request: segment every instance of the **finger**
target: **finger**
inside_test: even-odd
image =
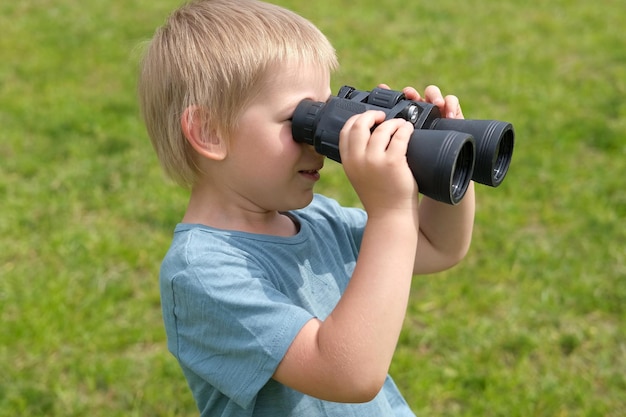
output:
[[[368,143],[368,150],[377,153],[381,153],[389,150],[389,148],[393,142],[396,134],[405,126],[409,124],[413,131],[413,125],[403,119],[398,118],[394,118],[384,122],[375,128]],[[398,139],[402,139],[400,135]]]
[[[408,86],[409,87],[405,87],[402,91],[406,98],[406,99],[416,101],[424,101],[417,90],[415,88]],[[386,89],[390,89],[390,87],[386,84],[382,83],[377,86],[380,88]]]
[[[407,99],[415,101],[423,101],[423,100],[419,93],[415,88],[408,86],[409,87],[405,87],[402,91],[405,95]]]
[[[446,118],[458,118],[462,119],[463,115],[459,100],[457,96],[453,95],[447,95],[444,99],[445,102],[444,111],[441,113],[444,114]]]
[[[444,110],[445,102],[444,98],[439,87],[433,85],[429,85],[425,90],[424,94],[426,102],[431,103],[437,106],[442,111]]]
[[[340,143],[339,141],[340,153],[344,154],[349,152],[362,151],[364,150],[371,135],[371,130],[375,125],[384,121],[385,113],[381,111],[368,111],[366,112],[354,115],[347,120],[340,132]]]
[[[392,153],[397,153],[403,156],[407,154],[408,144],[410,139],[415,130],[413,124],[407,121],[403,121],[395,132],[394,132],[387,149],[387,152]]]
[[[350,143],[352,142],[350,138],[353,126],[360,114],[358,114],[349,118],[344,124],[340,132],[339,139],[339,149],[340,155],[346,156],[350,151],[351,153],[351,148]]]

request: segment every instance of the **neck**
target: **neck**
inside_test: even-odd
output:
[[[217,193],[211,192],[204,187],[197,186],[192,189],[188,206],[182,221],[186,223],[201,224],[223,230],[231,230],[259,234],[282,236],[294,236],[297,232],[297,226],[290,217],[276,210],[265,210],[256,206],[251,202],[243,198],[228,198]]]

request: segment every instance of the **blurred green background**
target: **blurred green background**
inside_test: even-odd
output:
[[[496,189],[477,186],[478,210],[472,250],[459,266],[442,274],[416,277],[408,314],[391,372],[413,409],[421,416],[626,416],[626,47],[623,33],[626,17],[621,1],[539,0],[525,2],[360,0],[275,1],[315,22],[336,46],[342,67],[333,80],[334,91],[345,83],[367,90],[382,81],[398,89],[410,84],[421,91],[430,83],[460,97],[466,118],[500,119],[514,123],[517,139],[513,163],[504,184]],[[139,46],[180,2],[172,0],[76,1],[27,0],[0,4],[0,364],[0,416],[192,416],[198,414],[180,369],[166,349],[160,310],[157,275],[160,262],[169,244],[173,227],[184,211],[188,195],[165,180],[138,116],[135,91]],[[339,165],[328,161],[318,190],[347,204],[359,204]]]

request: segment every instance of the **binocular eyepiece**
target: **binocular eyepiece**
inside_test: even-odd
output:
[[[345,123],[351,116],[370,110],[380,110],[386,113],[386,119],[403,118],[415,125],[415,130],[410,139],[407,152],[407,161],[421,193],[436,200],[453,205],[458,204],[464,196],[471,180],[494,187],[499,186],[508,171],[514,147],[514,130],[510,123],[494,120],[467,120],[442,118],[439,109],[432,104],[408,100],[402,92],[380,88],[369,91],[361,91],[349,86],[343,86],[337,95],[324,102],[304,100],[299,103],[292,117],[292,132],[294,140],[312,145],[317,152],[341,163],[339,151],[339,134]]]

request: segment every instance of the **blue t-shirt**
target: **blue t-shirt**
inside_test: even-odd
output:
[[[365,404],[347,404],[322,401],[286,387],[271,378],[293,340],[305,323],[314,317],[324,320],[332,311],[346,287],[354,269],[367,217],[363,210],[341,207],[333,200],[317,195],[308,207],[288,214],[299,224],[299,232],[290,238],[221,230],[195,224],[180,224],[176,227],[172,244],[162,264],[160,282],[163,313],[169,349],[179,361],[203,417],[228,416],[300,417],[315,416],[359,417],[414,416],[389,376],[377,398]]]

